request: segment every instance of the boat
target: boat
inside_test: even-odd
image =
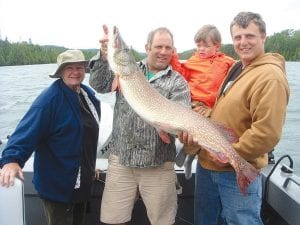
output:
[[[279,158],[276,162],[272,152],[269,156],[269,165],[261,171],[263,182],[263,194],[262,217],[265,225],[300,225],[300,177],[295,174],[293,168],[293,160],[289,155],[285,155]],[[33,156],[27,162],[23,170],[25,178],[24,182],[17,180],[15,186],[8,188],[4,187],[0,187],[0,225],[47,225],[43,209],[42,203],[32,183],[33,171]],[[100,221],[100,204],[104,187],[107,167],[108,162],[106,158],[99,158],[105,155],[107,146],[109,144],[110,132],[101,133],[100,137],[106,137],[99,142],[98,155],[96,167],[100,172],[99,179],[94,181],[92,189],[92,197],[88,211],[86,221],[86,225],[104,225]],[[192,169],[193,174],[190,180],[185,179],[184,168],[174,165],[180,186],[178,189],[178,210],[175,225],[189,225],[194,224],[193,220],[194,198],[194,188],[195,170],[197,161],[194,160]],[[127,225],[150,225],[146,213],[145,207],[141,198],[138,198],[133,211],[132,219]],[[109,115],[100,126],[100,132],[111,130],[113,112],[111,107],[104,103],[100,106],[103,112],[102,115]],[[7,139],[0,142],[0,153],[5,145]],[[285,159],[289,163],[283,163]]]

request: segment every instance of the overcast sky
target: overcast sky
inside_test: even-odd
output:
[[[102,24],[117,25],[125,41],[134,48],[143,52],[147,35],[149,31],[160,26],[166,26],[173,32],[176,49],[180,52],[194,47],[193,37],[197,30],[204,24],[215,24],[221,32],[224,45],[231,42],[229,27],[230,23],[236,14],[241,11],[250,11],[260,13],[267,24],[267,36],[286,29],[300,29],[300,0],[294,0],[200,0],[98,0],[0,0],[0,33],[2,39],[7,38],[12,42],[32,40],[32,44],[46,45],[50,44],[72,48],[79,48],[83,49],[100,47],[98,41],[102,34]]]

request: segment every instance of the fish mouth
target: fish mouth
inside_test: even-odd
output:
[[[115,61],[118,65],[123,66],[127,66],[131,64],[132,62],[132,60],[130,56],[131,55],[131,51],[127,46],[123,40],[119,32],[119,30],[115,25],[113,28],[113,40],[112,44],[114,49],[115,49],[114,56]]]
[[[119,32],[119,30],[115,25],[113,28],[113,43],[112,41],[113,48],[117,49],[115,50],[121,50],[119,51],[126,49],[127,47],[122,38]]]
[[[115,25],[113,28],[113,43],[112,41],[113,48],[118,49],[120,48],[120,45],[118,40],[119,38],[118,39],[119,35],[119,32],[117,27]]]

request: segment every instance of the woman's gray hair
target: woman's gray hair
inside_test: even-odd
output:
[[[259,27],[259,30],[261,34],[266,34],[266,25],[262,18],[260,14],[251,12],[239,12],[234,18],[230,25],[230,31],[232,34],[232,27],[236,25],[240,27],[244,28],[248,27],[251,22],[252,22]]]

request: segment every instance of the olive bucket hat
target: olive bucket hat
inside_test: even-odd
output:
[[[67,64],[76,63],[83,63],[85,64],[85,68],[88,64],[88,60],[85,60],[84,54],[79,50],[66,50],[66,51],[58,55],[57,59],[57,63],[58,67],[54,73],[52,74],[54,75],[48,75],[52,78],[61,78],[62,74],[61,75],[62,70]]]

